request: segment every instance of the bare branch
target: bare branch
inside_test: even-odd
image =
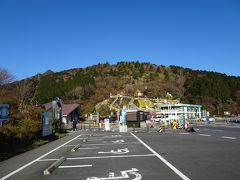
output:
[[[12,82],[14,79],[13,75],[10,74],[8,70],[5,69],[0,67],[0,85],[6,84]]]

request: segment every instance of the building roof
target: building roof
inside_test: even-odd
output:
[[[77,109],[77,110],[79,113],[80,115],[80,108],[79,104],[63,104],[62,111],[63,116],[67,116],[68,115],[72,112]]]
[[[63,104],[62,107],[62,114],[63,116],[67,116],[72,112],[75,110],[77,110],[77,111],[80,115],[80,105],[78,104]],[[42,107],[47,111],[51,110],[52,108],[52,104],[51,102],[49,103],[43,104]]]
[[[46,103],[41,106],[47,111],[51,109],[52,107],[52,103],[50,102],[51,103]]]

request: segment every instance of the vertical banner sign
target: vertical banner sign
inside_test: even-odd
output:
[[[109,119],[104,119],[105,132],[106,131],[110,131],[110,124]]]
[[[207,114],[207,111],[206,110],[202,110],[202,118],[206,118]]]
[[[51,135],[52,133],[52,112],[44,112],[41,117],[42,119],[42,134],[43,138],[45,136]]]
[[[4,122],[2,121],[8,121],[9,111],[9,104],[0,104],[0,121]]]
[[[185,127],[185,117],[184,116],[180,116],[180,120],[182,127],[186,128]]]
[[[123,124],[121,125],[126,125],[126,110],[122,109],[120,113],[120,122]]]
[[[52,102],[52,107],[53,115],[53,119],[55,119],[60,120],[61,118],[61,106],[58,106],[61,104],[59,103],[55,100],[53,101]]]

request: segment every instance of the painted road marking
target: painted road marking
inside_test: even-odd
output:
[[[89,142],[98,141],[103,141],[103,139],[96,139],[98,138],[94,139],[88,140]]]
[[[77,148],[81,150],[81,149],[84,150],[96,149],[100,149],[100,147],[87,147],[85,148]]]
[[[115,143],[124,143],[125,141],[121,139],[122,140],[117,140],[111,142]]]
[[[95,145],[99,146],[112,145],[116,145],[116,143],[105,143],[103,144],[88,144],[82,145],[82,147],[91,146],[97,146]],[[129,144],[127,143],[119,143],[117,144],[124,145]]]
[[[65,145],[62,147],[72,147],[77,145]]]
[[[238,139],[235,137],[223,136],[221,136],[221,138],[230,139]]]
[[[142,177],[142,175],[138,173],[138,169],[134,168],[133,168],[130,170],[121,171],[121,176],[116,176],[116,178],[114,172],[110,172],[108,177],[104,178],[92,177],[86,179],[89,180],[107,180],[122,179],[129,179],[129,175],[128,174],[134,175],[135,177],[134,179],[132,178],[134,180],[140,180]]]
[[[134,144],[142,144],[139,142],[133,142],[131,143],[112,143],[98,144],[86,144],[82,145],[82,147],[91,146],[97,146],[95,145],[99,146],[112,145],[126,145],[131,144],[129,145]]]
[[[178,133],[182,135],[187,135],[191,133]]]
[[[119,134],[115,135],[111,135],[111,137],[122,137],[122,135],[117,135]]]
[[[212,135],[206,134],[199,134],[199,136],[204,136],[208,137]]]
[[[41,159],[37,161],[39,162],[52,161],[56,161],[60,159]]]
[[[113,154],[126,154],[130,152],[128,149],[129,148],[125,148],[123,149],[117,149],[116,151],[114,150],[109,151],[105,152],[98,152],[98,154],[110,154],[108,153]]]
[[[0,180],[4,180],[19,172],[20,171],[36,162],[42,158],[61,148],[62,147],[78,138],[79,137],[82,135],[79,135],[74,138],[61,145],[45,154],[30,162],[21,167],[10,173],[1,178]]]
[[[83,137],[85,138],[80,137],[82,138],[77,138],[77,140],[82,140],[87,138],[89,137]]]
[[[171,169],[179,176],[183,179],[186,180],[190,180],[190,179],[175,167],[164,158],[155,151],[150,147],[146,144],[140,139],[135,135],[132,133],[131,134],[140,142],[156,156],[163,162]]]
[[[117,137],[124,138],[134,138],[131,136],[120,136],[114,135],[116,136],[111,136],[101,137],[101,139],[115,138],[119,138]],[[98,137],[94,138],[95,137],[90,138],[94,140],[95,139],[100,139]]]
[[[87,157],[79,157],[71,158],[67,158],[67,160],[78,160],[93,159],[100,159],[115,158],[122,158],[137,157],[151,157],[156,155],[153,154],[145,154],[141,155],[120,155],[116,156],[118,155],[114,156],[103,156]]]
[[[92,167],[92,165],[73,165],[71,166],[60,166],[57,168],[77,168],[88,167]]]

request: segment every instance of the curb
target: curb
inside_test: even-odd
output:
[[[44,171],[44,175],[49,175],[61,164],[66,160],[66,157],[61,157],[61,158],[52,164],[46,169]]]
[[[82,144],[80,144],[76,145],[73,149],[72,147],[71,152],[75,152],[81,145]]]

